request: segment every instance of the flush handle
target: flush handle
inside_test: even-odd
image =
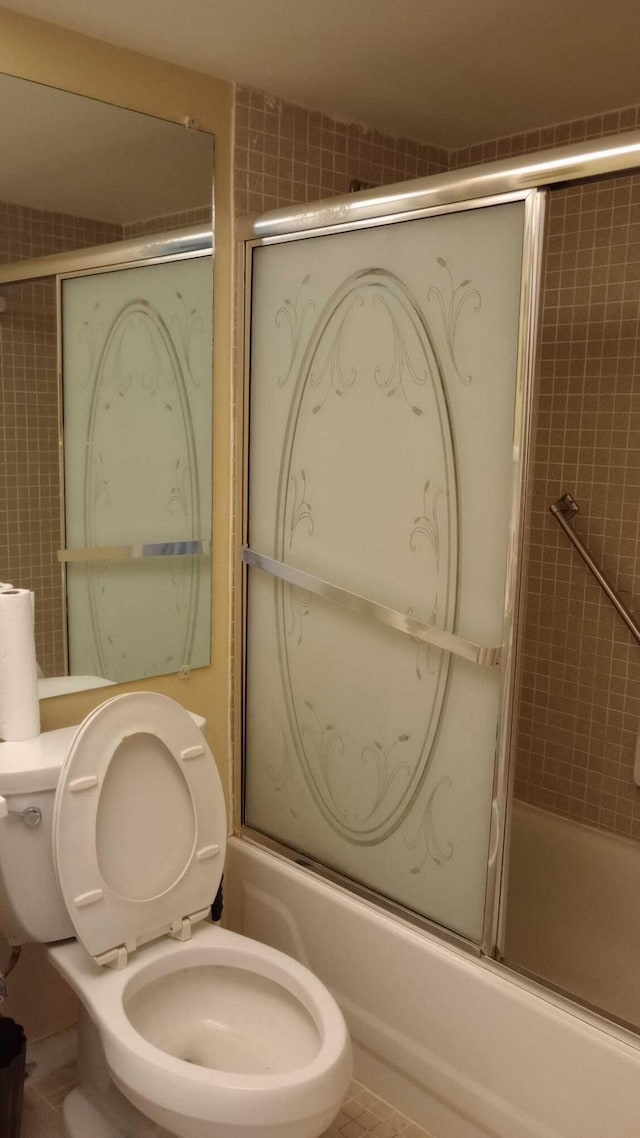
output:
[[[0,818],[9,816],[19,818],[28,826],[33,828],[41,824],[42,818],[42,814],[40,809],[36,807],[30,806],[21,811],[9,810],[6,798],[0,796]]]

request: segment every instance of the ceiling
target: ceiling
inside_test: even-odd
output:
[[[418,138],[448,149],[639,102],[638,49],[640,30],[639,0],[440,0],[134,0],[112,0],[101,4],[78,0],[9,0],[6,7],[212,75],[250,85],[310,108],[396,134]]]
[[[208,204],[212,198],[213,148],[211,136],[151,117],[27,81],[0,74],[0,200],[36,208],[121,224],[157,217]]]

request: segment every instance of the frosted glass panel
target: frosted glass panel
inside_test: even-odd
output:
[[[212,269],[209,256],[64,280],[62,288],[66,546],[72,549],[211,539],[211,403]],[[122,562],[108,560],[67,565],[67,594],[70,673],[102,676],[114,682],[208,664],[210,653],[210,554]]]
[[[360,231],[256,248],[253,263],[249,542],[251,549],[482,645],[502,644],[513,463],[513,430],[524,206],[516,202]],[[250,570],[247,632],[246,823],[474,940],[481,939],[501,680],[500,669],[480,668],[254,570]]]

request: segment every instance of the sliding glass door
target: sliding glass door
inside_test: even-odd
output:
[[[496,811],[498,740],[506,739],[520,492],[524,399],[523,351],[529,298],[522,286],[531,247],[535,193],[358,230],[263,243],[252,247],[249,415],[246,644],[244,822],[251,830],[477,943],[483,936],[489,863],[503,837]]]

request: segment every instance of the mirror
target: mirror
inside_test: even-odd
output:
[[[36,642],[41,696],[208,665],[210,658],[211,457],[213,136],[204,132],[9,76],[0,76],[0,361],[1,445],[5,484],[0,505],[0,580],[34,592]]]

